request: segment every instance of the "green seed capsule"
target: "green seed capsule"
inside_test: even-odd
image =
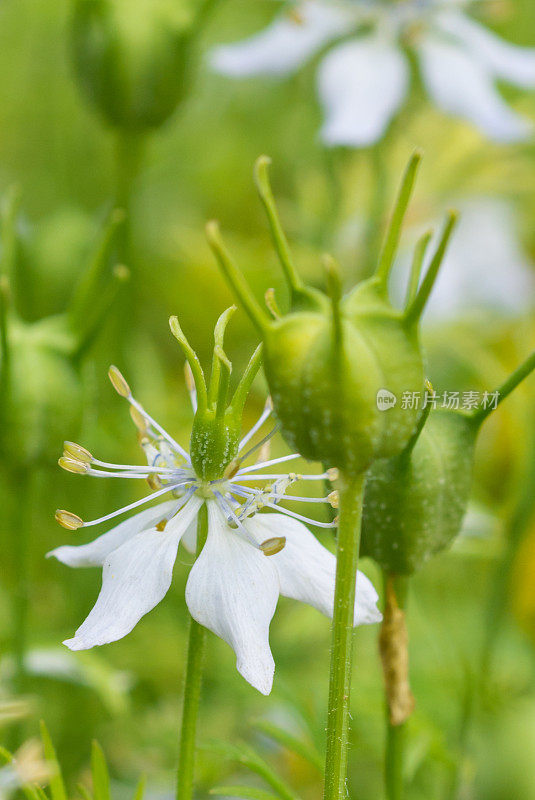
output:
[[[407,575],[419,569],[431,556],[448,547],[460,531],[470,495],[475,444],[480,426],[495,406],[488,406],[470,414],[443,409],[431,410],[427,419],[420,419],[421,430],[417,430],[405,451],[393,458],[377,460],[367,473],[364,498],[361,554],[373,557],[386,572],[399,575]],[[535,368],[535,354],[532,354],[496,392],[498,404]]]
[[[373,558],[388,572],[395,574],[410,574],[421,567],[432,555],[449,546],[460,530],[470,494],[474,451],[477,429],[471,418],[451,411],[437,410],[430,413],[429,418],[410,455],[403,453],[395,458],[377,460],[367,474],[363,515],[361,553]]]
[[[76,0],[72,28],[72,48],[75,70],[81,88],[110,125],[133,131],[141,131],[160,126],[170,117],[187,92],[189,81],[189,67],[196,24],[196,14],[200,3],[195,0]]]
[[[424,381],[423,362],[418,333],[418,321],[437,274],[454,222],[454,215],[450,216],[437,251],[418,289],[418,281],[423,252],[415,260],[417,275],[405,309],[396,311],[389,301],[387,287],[403,220],[420,157],[416,154],[409,162],[376,274],[343,297],[337,268],[331,258],[326,257],[327,292],[323,293],[303,284],[296,271],[277,214],[267,175],[267,158],[260,158],[256,167],[256,182],[269,219],[272,235],[290,289],[290,310],[286,315],[270,319],[257,303],[221,242],[214,222],[207,227],[209,241],[224,273],[260,332],[264,347],[264,369],[281,429],[290,446],[308,459],[322,461],[352,474],[363,473],[375,459],[393,456],[405,448],[417,425],[418,411],[400,407],[403,392],[422,392]]]

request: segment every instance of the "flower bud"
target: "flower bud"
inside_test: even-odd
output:
[[[171,115],[182,100],[188,89],[191,52],[194,36],[197,31],[197,14],[202,8],[199,0],[91,0],[75,0],[72,30],[72,50],[76,75],[82,90],[108,123],[115,127],[137,132],[161,126]]]
[[[39,319],[26,307],[23,314],[7,291],[10,277],[16,272],[18,264],[15,258],[18,242],[16,215],[12,206],[4,210],[2,232],[4,274],[0,276],[2,288],[0,300],[0,384],[0,448],[10,463],[19,466],[40,462],[52,464],[66,429],[73,435],[79,430],[84,404],[84,392],[80,370],[83,357],[102,326],[103,320],[124,278],[123,273],[110,272],[110,250],[120,218],[113,214],[98,244],[97,251],[75,289],[68,311]],[[69,445],[63,465],[75,470],[85,461],[81,449],[75,453],[77,446]]]
[[[264,347],[264,370],[282,432],[291,447],[308,459],[318,460],[353,474],[363,473],[375,459],[394,456],[405,448],[417,424],[418,412],[401,408],[402,392],[423,390],[423,362],[418,333],[418,321],[436,276],[454,221],[453,216],[449,219],[439,246],[420,285],[419,276],[423,254],[416,256],[411,284],[415,290],[409,295],[406,309],[396,310],[389,301],[387,287],[405,213],[420,157],[415,154],[408,165],[377,270],[374,276],[343,296],[338,268],[329,256],[324,261],[327,287],[325,293],[304,284],[295,269],[277,214],[267,175],[267,159],[263,156],[256,164],[256,182],[269,219],[272,235],[289,288],[291,300],[289,314],[269,318],[252,295],[223,245],[215,223],[210,223],[207,229],[210,244],[226,277],[260,332]],[[383,393],[392,400],[385,409],[381,403]]]
[[[459,411],[443,409],[424,409],[419,426],[407,448],[395,458],[378,460],[371,467],[366,478],[362,527],[361,554],[373,557],[386,572],[399,575],[410,574],[421,567],[432,555],[448,547],[460,531],[470,495],[475,445],[480,425],[496,406],[489,405],[470,414]],[[499,404],[535,367],[535,355],[533,353],[495,393]]]

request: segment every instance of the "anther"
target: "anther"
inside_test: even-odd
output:
[[[333,482],[339,479],[339,470],[336,468],[329,468],[327,471],[327,476],[329,480],[329,481]]]
[[[131,393],[129,385],[120,371],[115,365],[111,365],[108,371],[108,376],[114,388],[120,396],[127,398],[131,397]]]
[[[150,474],[146,479],[149,486],[154,492],[162,488],[162,484],[158,475],[154,474]]]
[[[339,495],[338,491],[335,490],[329,494],[327,498],[330,504],[333,508],[338,508],[339,504]]]
[[[264,298],[266,306],[270,312],[274,319],[278,319],[282,317],[275,298],[275,290],[272,288],[268,288],[265,293]]]
[[[164,519],[155,525],[156,530],[160,531],[160,532],[164,531],[168,521],[167,519]]]
[[[130,406],[130,414],[133,421],[136,427],[141,434],[145,434],[148,428],[148,424],[146,420],[142,414],[134,406]]]
[[[266,556],[270,556],[274,555],[278,553],[285,547],[286,541],[286,537],[274,537],[266,540],[259,545],[260,549],[264,554]]]
[[[89,464],[86,462],[79,461],[73,458],[63,456],[58,459],[58,465],[63,469],[68,472],[76,474],[85,474],[89,469]]]
[[[58,523],[64,528],[68,530],[76,530],[84,525],[83,520],[77,515],[71,512],[64,510],[58,509],[55,513],[55,518]]]
[[[74,459],[80,462],[86,463],[88,464],[92,462],[93,458],[92,454],[87,449],[76,443],[68,441],[65,441],[63,445],[64,449],[63,455],[67,458]]]
[[[193,374],[190,366],[187,360],[184,365],[184,372],[186,387],[188,392],[191,393],[196,391],[196,389]]]
[[[228,479],[232,478],[236,475],[239,470],[241,461],[238,459],[233,459],[226,468],[224,473],[224,477]]]

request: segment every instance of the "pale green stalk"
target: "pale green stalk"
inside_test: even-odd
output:
[[[205,651],[206,629],[191,617],[190,624],[183,707],[176,796],[177,800],[191,800],[193,794],[195,763],[196,735],[197,720],[200,698]],[[205,503],[199,511],[197,527],[197,557],[200,553],[206,540],[207,532],[207,509]]]
[[[327,730],[327,743],[324,800],[339,800],[347,795],[346,786],[351,674],[352,662],[353,628],[356,577],[360,540],[364,476],[360,475],[355,477],[342,474],[339,481],[339,518],[337,552],[337,562],[334,605]]]

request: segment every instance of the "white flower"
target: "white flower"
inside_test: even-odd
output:
[[[470,197],[456,203],[460,211],[459,223],[452,237],[425,313],[428,320],[433,323],[457,318],[467,313],[486,310],[506,316],[526,313],[533,308],[535,297],[535,277],[533,265],[523,250],[518,234],[513,208],[505,201],[488,197]],[[394,273],[394,293],[401,302],[409,266],[408,253],[401,268]]]
[[[328,473],[312,475],[272,474],[264,470],[298,457],[294,454],[243,466],[244,462],[270,439],[277,427],[248,451],[246,445],[271,416],[271,405],[267,405],[259,420],[240,442],[238,453],[219,480],[203,481],[196,476],[189,454],[150,416],[134,398],[117,369],[111,376],[115,386],[129,401],[149,466],[116,465],[100,461],[79,445],[66,443],[61,465],[69,471],[93,475],[149,480],[154,490],[151,495],[96,520],[85,522],[70,512],[58,511],[56,517],[63,526],[72,529],[98,524],[168,493],[173,498],[132,516],[93,541],[81,546],[61,546],[47,554],[72,567],[103,566],[102,590],[90,614],[66,645],[76,651],[119,640],[132,630],[139,620],[162,600],[169,588],[180,541],[190,550],[196,551],[196,520],[202,505],[207,504],[208,526],[207,541],[190,571],[186,589],[186,602],[193,618],[225,640],[236,652],[238,671],[258,690],[267,695],[272,687],[274,663],[269,644],[269,627],[280,594],[308,603],[327,615],[332,616],[336,559],[300,521],[331,528],[335,523],[315,522],[279,506],[288,486],[298,480],[326,480]],[[377,593],[365,575],[358,572],[354,624],[370,624],[382,619],[376,607]],[[327,498],[290,498],[296,501],[334,503],[333,492]],[[271,509],[271,513],[259,514],[261,508]],[[250,486],[259,482],[263,488]]]
[[[218,47],[212,53],[212,65],[219,72],[234,77],[261,75],[284,76],[296,71],[309,59],[325,49],[318,68],[318,92],[326,117],[321,136],[326,145],[367,146],[380,139],[409,92],[410,72],[407,50],[411,51],[418,61],[423,83],[433,102],[445,113],[467,120],[493,141],[511,142],[529,138],[533,128],[531,122],[514,112],[503,100],[493,84],[498,80],[523,88],[535,88],[535,49],[510,45],[466,15],[459,7],[465,3],[452,0],[406,0],[402,2],[380,2],[372,0],[301,0],[263,31],[242,42]]]

